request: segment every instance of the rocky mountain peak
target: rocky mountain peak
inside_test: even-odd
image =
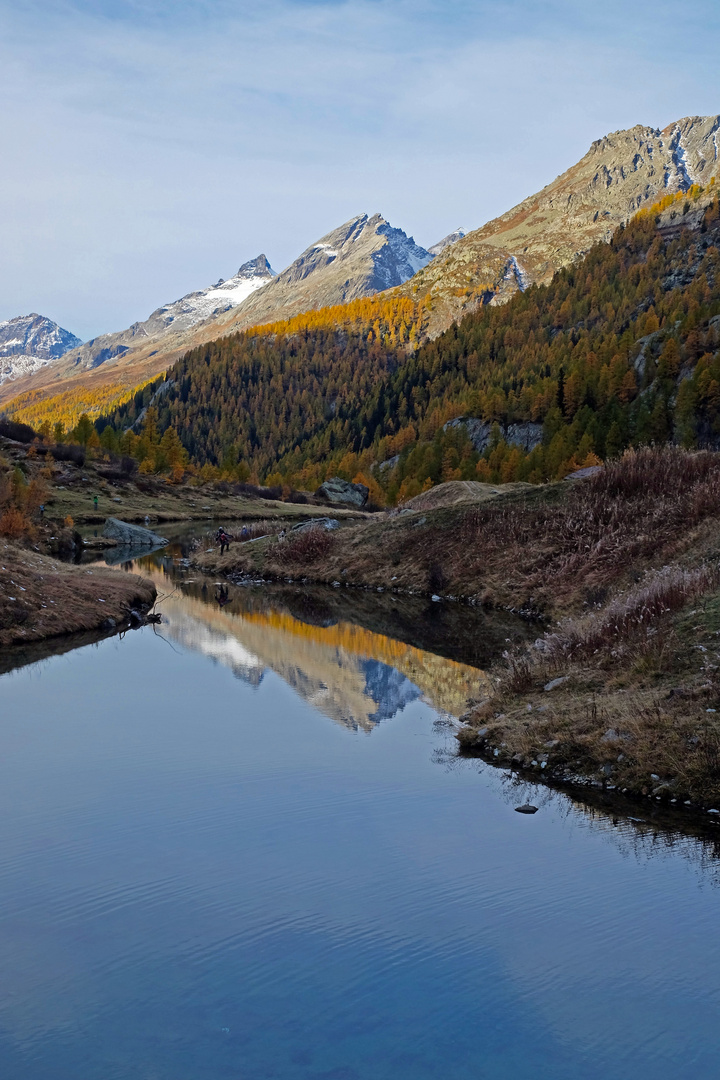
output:
[[[430,254],[437,256],[448,247],[467,236],[467,232],[460,227],[446,236],[438,242],[427,249]]]
[[[0,383],[33,373],[80,344],[81,340],[49,318],[33,312],[29,315],[16,317],[0,323]]]
[[[242,264],[235,276],[236,279],[252,279],[271,278],[277,275],[272,268],[265,254],[261,254],[254,259],[249,260]]]
[[[305,250],[292,264],[274,278],[270,285],[260,293],[249,297],[226,321],[234,330],[287,317],[307,310],[345,302],[403,284],[433,259],[432,254],[420,246],[402,230],[392,226],[378,213],[357,215],[322,237]]]

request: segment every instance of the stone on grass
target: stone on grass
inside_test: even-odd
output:
[[[565,683],[569,680],[569,676],[563,676],[554,679],[545,684],[544,689],[546,691],[551,691],[559,687]]]

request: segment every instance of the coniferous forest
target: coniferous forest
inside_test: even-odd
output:
[[[609,244],[597,244],[579,263],[558,273],[549,285],[531,287],[502,306],[485,305],[433,341],[420,343],[431,300],[416,301],[390,294],[318,311],[219,340],[189,352],[165,375],[96,423],[104,447],[137,456],[146,472],[167,466],[167,454],[157,452],[162,438],[174,443],[173,429],[188,458],[206,473],[310,489],[330,474],[366,480],[376,501],[395,503],[445,479],[542,482],[634,446],[672,442],[688,447],[716,447],[720,442],[720,205],[717,194],[694,187],[686,195],[670,196],[621,227]],[[504,439],[509,424],[528,421],[542,426],[542,442],[528,453]],[[446,426],[458,417],[476,417],[494,426],[488,445],[479,454],[463,425]]]

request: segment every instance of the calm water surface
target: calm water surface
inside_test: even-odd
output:
[[[446,723],[483,684],[482,659],[506,632],[482,623],[464,629],[460,664],[421,645],[443,635],[431,625],[415,639],[376,631],[422,620],[390,605],[378,616],[358,597],[358,622],[351,622],[339,599],[233,590],[221,607],[214,584],[197,580],[180,587],[162,606],[168,618],[159,635],[149,628],[25,667],[0,677],[0,1075],[6,1080],[413,1080],[481,1078],[516,1080],[714,1080],[720,1073],[720,895],[712,844],[664,835],[578,806],[562,795],[513,787],[505,773],[448,757],[453,744]],[[541,809],[533,818],[513,812],[529,796]],[[155,564],[161,591],[174,589]]]

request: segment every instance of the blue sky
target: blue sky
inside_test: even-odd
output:
[[[637,2],[414,0],[310,0],[0,0],[0,136],[4,150],[0,181],[0,319],[39,310],[84,338],[146,317],[155,306],[235,272],[241,262],[262,252],[280,270],[311,242],[358,212],[379,212],[427,246],[458,226],[476,227],[547,183],[585,153],[592,139],[639,122],[661,127],[685,115],[720,113],[717,58],[720,41],[720,5],[702,0],[691,5]]]

